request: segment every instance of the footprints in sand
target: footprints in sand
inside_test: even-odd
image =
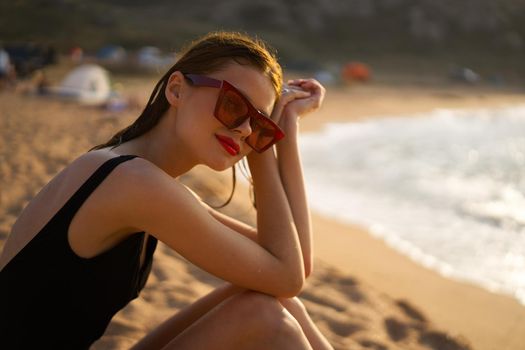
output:
[[[387,317],[384,321],[384,325],[387,333],[391,340],[399,344],[416,344],[424,348],[436,350],[468,350],[472,348],[466,342],[461,339],[456,339],[445,333],[433,329],[422,313],[417,310],[405,301],[397,301],[396,304],[404,317]]]
[[[407,338],[409,332],[409,327],[406,323],[401,322],[395,318],[386,318],[384,321],[385,327],[389,337],[393,340],[397,342]]]
[[[472,348],[460,339],[456,339],[445,333],[438,331],[427,329],[427,325],[424,323],[406,323],[395,318],[386,318],[384,322],[386,330],[391,340],[401,344],[409,342],[409,338],[412,338],[410,342],[415,342],[427,348],[438,350],[468,350]]]
[[[366,295],[361,291],[360,287],[355,279],[349,276],[344,275],[332,267],[326,266],[320,262],[316,262],[316,265],[322,265],[322,268],[317,270],[309,279],[307,283],[313,287],[306,290],[303,296],[306,298],[316,298],[312,293],[308,293],[309,290],[314,291],[321,289],[325,286],[329,285],[330,286],[328,294],[335,294],[341,297],[337,300],[341,300],[347,306],[347,302],[356,303],[362,303],[366,302]],[[323,294],[319,294],[319,298],[325,301],[329,300],[324,292]]]
[[[407,316],[418,322],[426,323],[427,321],[424,315],[412,306],[406,301],[402,300],[398,300],[396,303],[397,305],[405,314]]]
[[[330,293],[323,295],[325,296],[318,295],[310,289],[306,290],[300,295],[301,299],[307,300],[314,303],[331,308],[332,309],[337,312],[341,312],[346,311],[347,307],[344,301],[337,298],[336,294],[340,294],[333,291],[329,291]]]
[[[394,300],[359,283],[356,279],[320,262],[316,260],[316,268],[309,280],[306,288],[300,296],[315,322],[332,343],[337,350],[350,349],[361,349],[382,350],[399,349],[466,350],[470,349],[469,345],[461,339],[454,338],[447,334],[435,329],[424,314],[406,300]]]
[[[380,343],[376,342],[372,340],[365,339],[358,342],[363,348],[374,350],[387,350],[390,348],[389,347]]]
[[[349,337],[355,333],[359,331],[363,330],[363,326],[359,324],[355,323],[350,323],[347,321],[339,321],[332,319],[331,319],[328,324],[328,325],[332,332],[341,337],[345,338]]]
[[[461,342],[442,332],[436,331],[425,331],[419,338],[419,343],[427,346],[432,349],[441,350],[468,350],[472,348],[466,344]]]

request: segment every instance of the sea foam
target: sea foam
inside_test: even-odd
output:
[[[325,215],[367,227],[370,232],[418,262],[449,277],[470,281],[493,291],[513,295],[525,305],[525,105],[494,109],[464,110],[436,110],[427,114],[370,119],[362,122],[329,124],[320,132],[302,135],[300,144],[310,205],[312,209]]]

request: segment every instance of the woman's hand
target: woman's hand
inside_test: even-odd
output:
[[[294,80],[289,80],[287,85],[283,91],[283,95],[288,94],[288,90],[292,90],[293,97],[290,101],[286,98],[289,102],[284,107],[283,114],[290,115],[303,116],[319,109],[324,99],[325,89],[316,79],[296,79]],[[308,96],[298,96],[293,90],[297,90],[308,93]]]
[[[300,117],[317,110],[321,105],[323,101],[325,93],[325,88],[319,82],[314,79],[296,79],[288,81],[288,85],[284,86],[280,99],[272,114],[272,119],[286,132],[290,130],[289,128],[295,126],[299,117]]]

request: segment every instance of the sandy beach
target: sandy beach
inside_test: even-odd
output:
[[[370,235],[362,228],[341,223],[314,213],[313,222],[315,233],[315,270],[300,296],[317,324],[336,349],[451,349],[525,349],[525,307],[510,297],[494,294],[472,285],[448,279],[413,262]],[[36,96],[28,96],[11,91],[1,91],[0,96],[0,235],[0,250],[18,214],[39,189],[67,164],[94,145],[101,142],[136,118],[141,109],[134,108],[119,112],[81,106]],[[430,85],[379,83],[328,88],[325,104],[319,112],[302,120],[302,132],[315,132],[328,122],[353,122],[368,118],[415,114],[439,108],[466,108],[493,107],[525,103],[525,92],[516,90],[444,84]],[[177,254],[161,244],[156,253],[152,274],[141,296],[116,315],[104,336],[94,345],[92,349],[126,349],[163,320],[223,282],[190,264]],[[198,167],[182,179],[208,202],[216,203],[227,197],[230,190],[230,172],[215,174]],[[236,194],[234,202],[224,209],[226,213],[253,224],[253,211],[245,189],[240,188]],[[152,80],[144,78],[123,79],[124,91],[142,101],[152,88]]]

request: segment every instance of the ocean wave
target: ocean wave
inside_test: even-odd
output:
[[[471,281],[491,290],[511,294],[525,303],[525,172],[525,105],[496,109],[460,110],[439,110],[416,116],[378,118],[355,123],[328,124],[321,132],[304,135],[301,139],[301,150],[311,205],[313,209],[327,215],[363,225],[411,258],[446,275]]]

